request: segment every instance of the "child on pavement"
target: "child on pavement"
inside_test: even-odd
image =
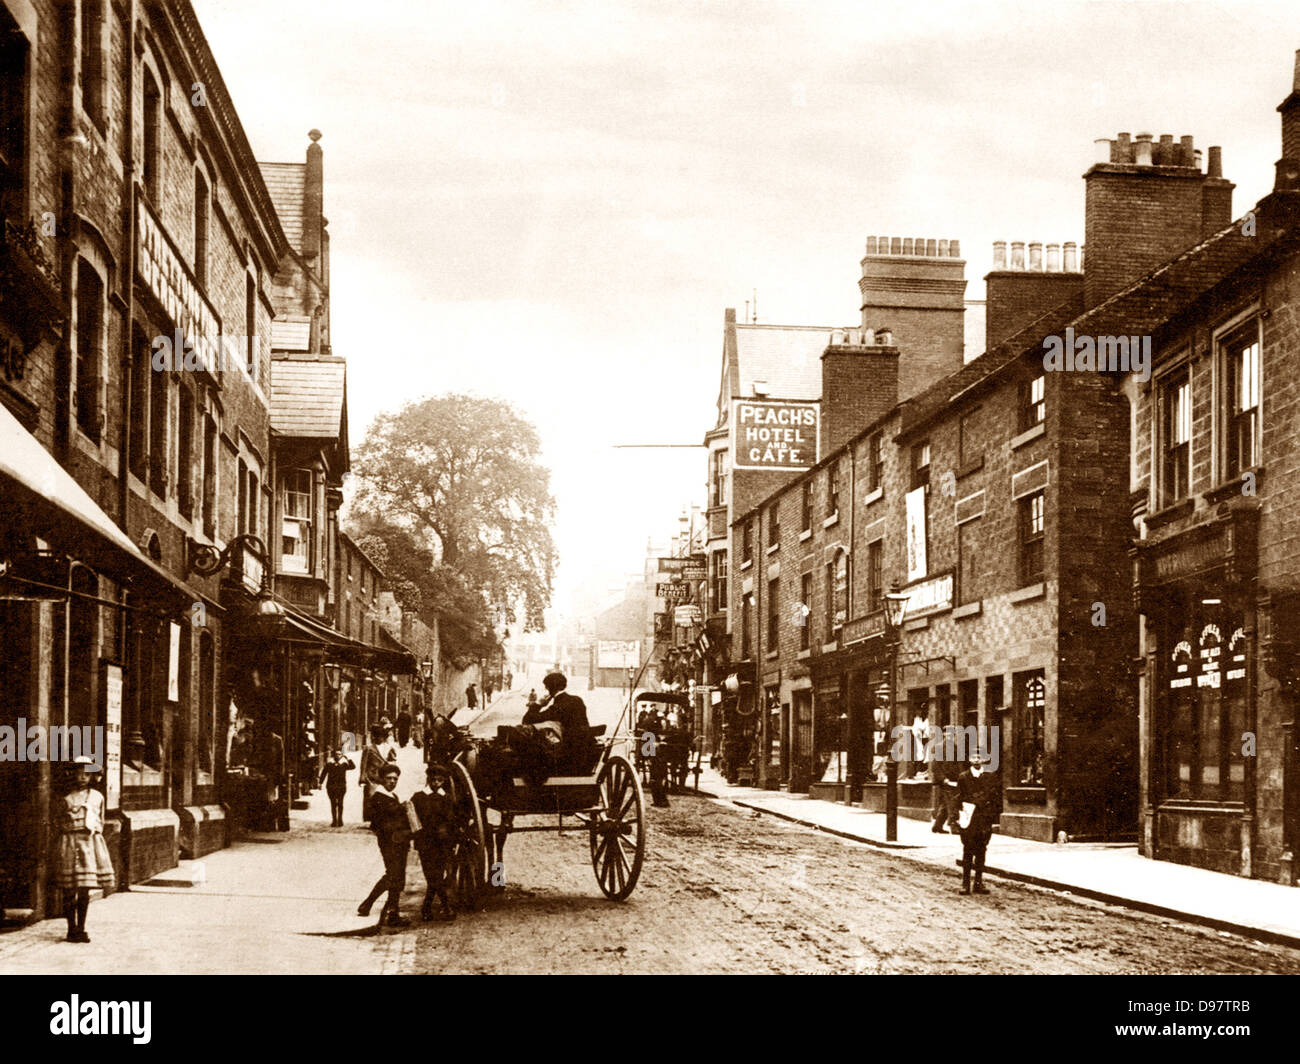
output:
[[[396,764],[389,763],[383,768],[381,778],[382,788],[371,795],[365,812],[376,835],[385,870],[357,911],[360,916],[368,916],[373,904],[384,891],[388,892],[380,920],[381,925],[396,927],[410,926],[410,921],[400,915],[400,897],[405,885],[406,867],[411,835],[405,809],[394,793],[401,770]]]
[[[110,893],[115,888],[115,874],[103,835],[104,795],[91,787],[90,778],[102,770],[87,757],[78,757],[75,762],[76,775],[72,790],[64,797],[58,844],[56,883],[68,895],[66,914],[68,928],[67,941],[90,943],[85,927],[91,889],[98,888]]]

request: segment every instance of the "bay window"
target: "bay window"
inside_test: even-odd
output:
[[[313,473],[310,469],[286,470],[283,486],[282,572],[307,574],[310,570],[312,532]]]

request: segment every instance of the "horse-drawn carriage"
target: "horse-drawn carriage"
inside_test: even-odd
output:
[[[504,886],[504,848],[507,837],[517,832],[586,831],[591,861],[599,887],[610,900],[623,901],[631,894],[639,878],[646,850],[646,827],[641,784],[630,760],[615,749],[631,743],[630,718],[631,702],[609,735],[604,725],[590,729],[591,751],[589,770],[579,775],[553,776],[532,783],[519,776],[492,780],[490,793],[481,794],[474,778],[485,781],[478,769],[483,744],[448,723],[454,734],[433,735],[432,760],[442,760],[450,767],[456,840],[447,875],[461,903],[476,904],[486,885]],[[555,819],[554,823],[515,824],[519,818]]]
[[[635,759],[645,784],[657,774],[668,788],[678,791],[684,791],[688,775],[693,771],[697,791],[701,765],[701,751],[692,727],[692,708],[688,694],[681,692],[659,692],[643,691],[634,696],[634,709],[636,724]],[[647,741],[647,734],[654,735],[653,741]]]

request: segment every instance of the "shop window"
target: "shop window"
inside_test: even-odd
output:
[[[161,168],[162,94],[152,72],[146,67],[143,71],[143,144],[142,179],[146,193],[156,205],[160,200]]]
[[[204,630],[199,637],[199,683],[197,765],[200,774],[210,776],[213,771],[214,743],[216,716],[216,667],[213,636]]]
[[[1016,739],[1015,778],[1018,784],[1028,786],[1042,786],[1044,782],[1044,731],[1046,692],[1043,670],[1016,674],[1013,679],[1014,707],[1014,724]]]
[[[104,287],[99,275],[90,263],[79,258],[77,273],[76,304],[76,345],[75,411],[78,428],[88,437],[96,442],[100,441],[100,391],[104,316],[103,311]]]
[[[883,567],[883,540],[877,540],[868,544],[867,551],[867,612],[872,613],[883,609],[885,593]]]
[[[868,492],[874,491],[883,487],[884,464],[883,459],[883,435],[879,431],[869,436],[867,442],[867,467],[868,481],[867,488]]]
[[[1161,384],[1159,395],[1159,462],[1159,488],[1160,506],[1168,506],[1188,496],[1190,492],[1190,448],[1192,421],[1190,379],[1187,369],[1182,369]]]
[[[310,571],[310,548],[313,525],[312,519],[313,475],[309,468],[286,471],[284,482],[282,552],[282,572],[306,573]]]
[[[1019,394],[1019,432],[1026,432],[1045,421],[1045,375],[1039,374],[1022,382]]]
[[[186,518],[192,518],[194,506],[194,429],[195,407],[193,398],[188,388],[180,387],[178,415],[177,494],[179,512]]]
[[[80,21],[80,59],[79,78],[82,109],[102,133],[106,131],[105,94],[104,28],[106,0],[81,0]]]
[[[811,573],[804,573],[801,577],[800,597],[799,624],[799,644],[800,650],[809,650],[811,642],[810,635],[810,609],[813,587],[813,578]]]
[[[168,411],[172,371],[165,369],[160,371],[150,369],[149,433],[150,442],[149,453],[149,476],[151,489],[161,498],[165,498],[169,482],[169,452]]]
[[[813,485],[811,479],[806,479],[802,485],[801,502],[801,530],[806,532],[811,530],[813,519]]]
[[[1241,801],[1244,797],[1245,763],[1242,750],[1246,719],[1246,640],[1239,613],[1225,609],[1217,599],[1196,600],[1185,594],[1170,610],[1188,623],[1171,626],[1160,686],[1162,746],[1164,751],[1165,797],[1218,801]]]
[[[1044,517],[1045,495],[1042,490],[1018,499],[1019,563],[1019,581],[1022,588],[1044,580]]]
[[[1239,478],[1242,472],[1260,464],[1259,451],[1260,423],[1260,369],[1261,355],[1258,322],[1253,319],[1244,326],[1234,331],[1221,345],[1226,384],[1225,405],[1222,416],[1226,440],[1225,479]]]
[[[30,78],[28,66],[29,43],[5,6],[0,5],[0,212],[6,217],[17,219],[24,218],[27,164],[27,107]]]
[[[69,596],[68,619],[68,724],[75,727],[94,726],[97,722],[96,689],[99,654],[98,633],[99,607],[97,603],[83,596],[99,597],[99,581],[95,573],[81,565],[75,565],[68,585],[75,594]]]

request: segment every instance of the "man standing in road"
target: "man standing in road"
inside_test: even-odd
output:
[[[477,694],[475,682],[470,682],[465,691],[466,701],[466,705],[470,710],[477,708]]]
[[[963,846],[961,894],[972,894],[971,877],[972,864],[975,872],[973,894],[989,894],[982,881],[987,847],[991,837],[993,825],[1001,812],[1002,796],[1000,779],[985,770],[989,759],[983,751],[971,752],[969,769],[959,777],[957,785],[960,830]]]

